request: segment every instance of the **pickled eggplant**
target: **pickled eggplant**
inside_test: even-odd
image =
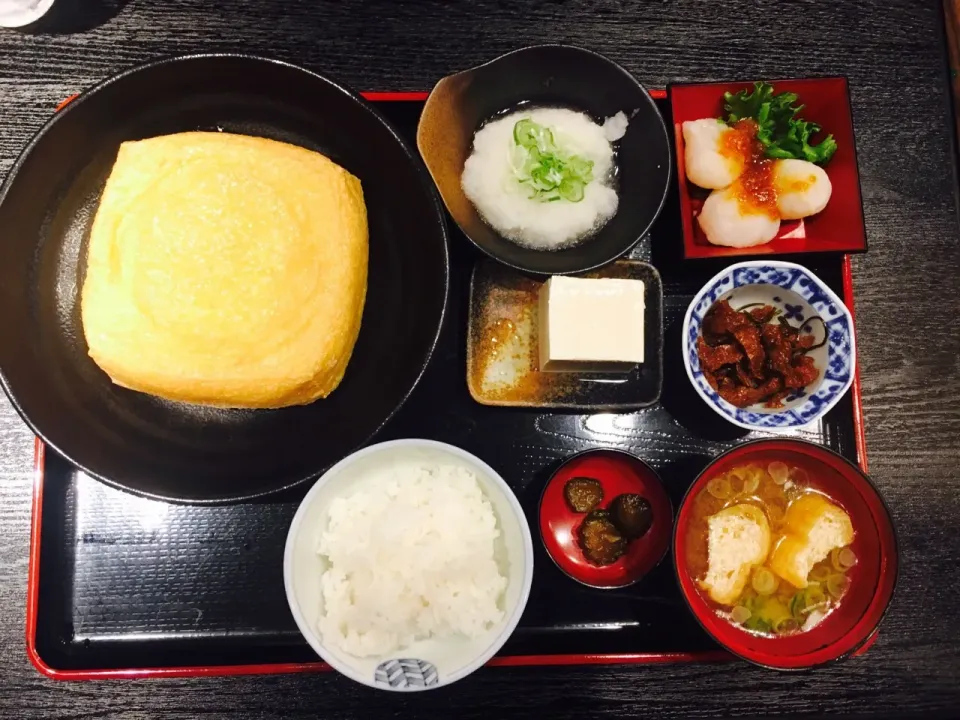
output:
[[[564,487],[564,495],[567,503],[574,512],[581,513],[588,513],[599,505],[604,498],[603,488],[598,480],[586,477],[574,477],[567,481]]]
[[[610,509],[611,519],[614,524],[626,538],[633,540],[638,539],[648,532],[653,522],[653,513],[651,505],[647,499],[637,494],[626,493],[618,496],[611,502]]]
[[[594,565],[601,566],[611,565],[625,553],[628,541],[613,523],[609,511],[601,509],[595,509],[588,514],[578,529],[578,536],[579,544],[587,560]]]

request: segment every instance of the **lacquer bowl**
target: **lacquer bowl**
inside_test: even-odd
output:
[[[468,239],[485,254],[511,267],[534,274],[553,275],[584,272],[606,264],[626,253],[647,233],[660,212],[668,190],[672,167],[670,144],[664,120],[649,93],[628,71],[601,55],[570,45],[538,45],[514,51],[477,67],[441,79],[426,101],[418,128],[417,146],[450,214]],[[470,154],[474,135],[487,120],[521,106],[563,107],[583,112],[599,123],[623,111],[630,119],[625,135],[616,145],[617,182],[621,201],[616,215],[596,233],[573,246],[558,250],[541,250],[524,247],[503,237],[483,220],[460,186],[465,162]]]

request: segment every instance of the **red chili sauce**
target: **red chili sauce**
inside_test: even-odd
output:
[[[762,212],[773,218],[779,218],[777,207],[777,197],[773,173],[774,162],[765,156],[764,146],[756,137],[758,126],[753,119],[741,119],[733,126],[731,132],[724,133],[721,140],[721,153],[731,159],[744,165],[744,171],[732,187],[742,208]]]

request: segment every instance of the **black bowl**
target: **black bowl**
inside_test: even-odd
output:
[[[517,50],[478,67],[442,79],[428,96],[418,128],[417,145],[449,212],[467,237],[482,251],[502,263],[525,272],[546,275],[581,273],[604,265],[627,253],[649,230],[664,205],[671,174],[671,147],[665,123],[648,91],[628,72],[604,56],[573,46],[542,45]],[[584,112],[599,122],[623,110],[630,119],[625,136],[618,142],[617,159],[620,204],[616,215],[598,232],[575,246],[553,252],[523,247],[503,237],[483,221],[462,190],[461,177],[476,132],[489,118],[525,103],[534,106],[560,106]]]
[[[260,496],[309,480],[371,438],[399,408],[419,380],[432,353],[444,315],[449,275],[445,224],[440,203],[422,163],[385,120],[358,95],[318,75],[285,63],[238,55],[196,55],[157,62],[130,70],[81,95],[46,124],[17,161],[0,192],[0,364],[3,386],[23,418],[43,440],[82,469],[108,483],[144,495],[182,502],[228,502]],[[84,273],[87,240],[98,199],[122,141],[184,131],[218,129],[286,141],[324,153],[361,179],[367,201],[370,239],[368,290],[360,335],[343,382],[328,398],[306,406],[275,410],[221,410],[165,401],[118,387],[89,358],[79,316],[79,293]]]

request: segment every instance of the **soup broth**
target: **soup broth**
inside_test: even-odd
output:
[[[842,600],[853,580],[856,557],[850,546],[854,533],[849,516],[838,504],[815,487],[804,469],[776,461],[739,465],[711,479],[693,499],[687,539],[687,561],[690,572],[705,598],[718,615],[755,633],[769,635],[790,634],[810,629],[823,620]],[[711,563],[711,519],[723,509],[750,506],[761,509],[769,525],[769,548],[761,561],[744,564],[745,584],[733,603],[721,604],[711,598],[705,583]],[[737,530],[716,529],[715,535],[728,534],[724,551],[736,550]]]

